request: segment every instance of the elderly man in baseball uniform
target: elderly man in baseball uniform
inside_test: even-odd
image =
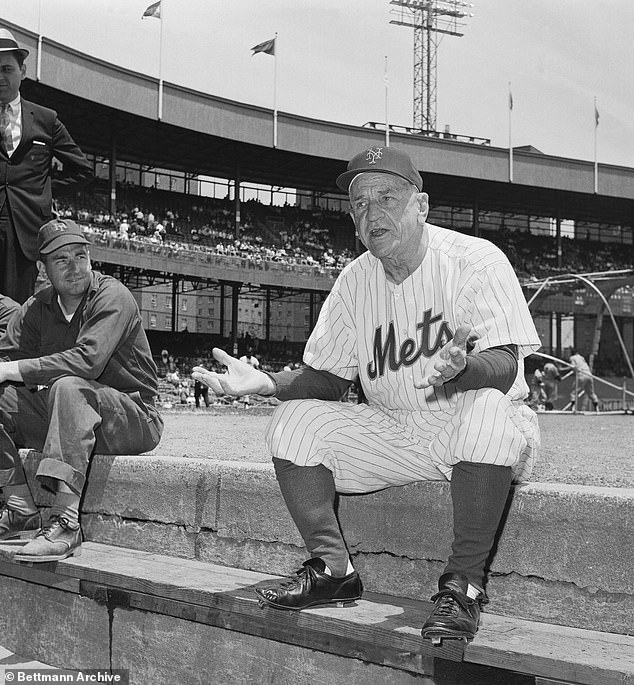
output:
[[[362,583],[348,553],[334,510],[335,493],[362,493],[423,480],[449,480],[453,507],[453,549],[438,583],[434,609],[421,630],[424,638],[473,638],[477,629],[484,592],[485,570],[513,478],[524,479],[530,471],[540,441],[536,415],[522,402],[529,392],[523,374],[523,358],[541,346],[515,273],[505,255],[490,242],[427,223],[429,205],[420,175],[407,155],[391,147],[374,147],[355,156],[336,183],[349,193],[352,220],[367,251],[343,269],[324,305],[304,352],[304,367],[290,372],[264,374],[215,349],[214,357],[228,368],[223,375],[196,368],[193,373],[218,394],[260,393],[284,400],[277,408],[265,435],[282,493],[310,556],[292,581],[257,591],[263,603],[282,609],[296,610],[317,605],[354,601],[362,596]],[[368,404],[335,403],[358,376]]]

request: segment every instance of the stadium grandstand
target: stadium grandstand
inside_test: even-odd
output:
[[[95,267],[122,280],[136,296],[158,362],[166,349],[182,377],[199,358],[211,363],[209,350],[216,345],[240,354],[252,346],[266,369],[300,361],[303,346],[336,275],[361,249],[347,213],[347,202],[333,182],[351,157],[364,147],[383,144],[385,133],[379,125],[351,126],[278,112],[276,146],[271,135],[272,110],[192,91],[174,83],[164,83],[159,117],[157,80],[99,60],[44,37],[41,47],[41,73],[35,74],[35,60],[29,60],[22,92],[27,98],[54,108],[94,164],[95,184],[58,204],[59,215],[77,219],[92,236]],[[389,143],[408,152],[421,171],[431,202],[430,222],[492,240],[508,255],[524,286],[543,343],[542,352],[562,360],[568,347],[586,350],[594,373],[611,380],[605,394],[614,407],[631,408],[631,361],[634,344],[634,168],[599,164],[596,192],[593,162],[544,155],[533,148],[515,148],[513,181],[508,174],[508,150],[491,146],[487,139],[446,134],[428,135],[394,128]],[[19,42],[37,54],[37,34],[7,22]],[[535,356],[526,367],[528,373],[543,362]]]

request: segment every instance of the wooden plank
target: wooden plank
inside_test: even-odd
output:
[[[82,581],[82,587],[104,587],[106,602],[138,601],[141,610],[165,612],[188,620],[215,621],[213,625],[255,634],[283,642],[355,656],[376,652],[376,659],[364,656],[375,663],[386,663],[417,673],[429,673],[430,658],[459,661],[464,657],[464,662],[523,673],[576,685],[634,685],[634,637],[569,628],[485,614],[475,640],[464,649],[461,642],[445,642],[438,648],[420,638],[420,628],[431,607],[429,603],[369,593],[354,606],[343,608],[325,607],[295,612],[259,608],[254,588],[274,582],[279,577],[197,561],[84,542],[82,556],[58,562],[51,571],[30,568],[43,565],[4,563],[0,571],[10,576],[12,566],[18,574],[35,573],[43,584],[58,582],[54,576]]]
[[[482,614],[481,627],[475,640],[465,648],[464,661],[532,674],[544,678],[582,685],[634,685],[634,637],[630,636],[586,630],[486,614]]]
[[[8,576],[17,579],[77,594],[79,593],[80,579],[55,573],[54,568],[54,564],[43,564],[39,566],[46,566],[47,568],[28,567],[10,561],[8,562],[0,558],[0,576]]]
[[[283,642],[282,635],[297,635],[297,645],[311,647],[311,635],[324,633],[347,644],[350,652],[372,642],[377,650],[390,650],[404,654],[413,653],[460,662],[464,649],[463,643],[456,641],[443,642],[443,646],[435,647],[420,637],[420,628],[431,607],[430,603],[367,593],[356,605],[343,608],[323,607],[296,612],[285,612],[270,608],[260,609],[254,588],[274,582],[280,577],[206,563],[94,543],[83,543],[81,557],[65,559],[57,565],[57,573],[74,577],[95,584],[210,608],[244,617],[245,621],[259,620],[263,613],[268,614],[269,637]]]
[[[372,632],[358,633],[352,640],[349,632],[334,634],[331,621],[322,621],[313,625],[300,625],[298,612],[281,612],[271,608],[248,614],[241,610],[240,601],[236,597],[233,610],[187,603],[180,600],[166,599],[130,590],[125,598],[119,597],[124,608],[156,613],[286,643],[407,671],[421,675],[433,675],[434,658],[425,656],[418,651],[419,641],[412,642],[412,651],[399,651],[389,647],[377,645]],[[107,588],[83,580],[81,594],[103,603],[107,602]]]

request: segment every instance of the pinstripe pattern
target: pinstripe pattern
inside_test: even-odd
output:
[[[290,403],[278,409],[267,440],[274,456],[305,464],[324,463],[334,470],[341,491],[354,492],[415,480],[448,477],[453,463],[462,460],[513,466],[517,478],[527,477],[539,442],[537,422],[522,402],[528,393],[522,359],[541,345],[519,283],[506,256],[490,242],[428,224],[429,245],[420,267],[399,285],[387,281],[382,263],[367,251],[343,270],[324,304],[306,348],[303,362],[351,380],[358,374],[370,407],[352,408],[337,403],[326,411],[323,404]],[[433,370],[433,356],[461,324],[469,325],[476,337],[475,352],[505,343],[518,345],[520,362],[517,377],[507,396],[489,388],[461,393],[451,385],[422,390],[414,388]]]

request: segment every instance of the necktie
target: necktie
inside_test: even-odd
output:
[[[0,135],[4,144],[6,151],[11,152],[13,148],[13,138],[10,124],[9,109],[9,104],[2,104],[0,107]]]

